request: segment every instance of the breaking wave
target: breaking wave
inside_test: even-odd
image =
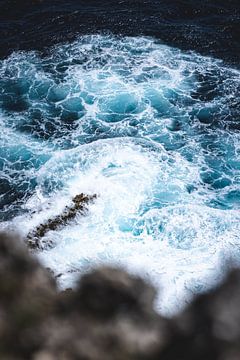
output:
[[[166,314],[178,311],[194,294],[205,290],[221,279],[227,257],[238,264],[240,239],[240,174],[239,71],[225,67],[221,61],[172,48],[150,38],[125,38],[97,35],[80,37],[76,42],[52,48],[46,57],[36,52],[15,53],[0,62],[1,146],[0,150],[1,190],[0,194],[2,227],[15,226],[24,235],[45,220],[60,213],[77,193],[98,194],[97,200],[90,206],[86,216],[79,216],[73,222],[59,230],[50,232],[43,238],[43,249],[38,255],[45,265],[54,271],[61,287],[73,286],[77,275],[98,264],[107,263],[118,265],[145,276],[162,289],[157,308]]]

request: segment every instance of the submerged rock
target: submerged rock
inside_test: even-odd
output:
[[[63,211],[62,214],[58,215],[44,223],[40,224],[37,228],[29,233],[27,237],[27,243],[29,247],[33,249],[40,248],[40,239],[44,237],[48,231],[52,230],[56,230],[60,227],[66,225],[70,221],[74,219],[78,214],[84,214],[87,209],[86,206],[98,196],[94,195],[85,195],[82,193],[77,195],[72,199],[73,205],[71,206],[66,206]]]
[[[48,270],[43,268],[29,253],[24,245],[17,236],[2,234],[0,236],[0,359],[23,360],[27,359],[40,360],[73,360],[77,359],[90,360],[200,360],[240,360],[240,270],[233,270],[222,285],[208,293],[197,297],[181,314],[171,319],[165,319],[154,311],[154,302],[156,292],[152,286],[146,283],[139,277],[131,276],[121,269],[102,267],[82,276],[74,290],[58,293],[55,282]]]

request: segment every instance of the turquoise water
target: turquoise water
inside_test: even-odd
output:
[[[39,258],[58,275],[59,287],[72,286],[78,274],[98,264],[107,263],[118,265],[145,276],[162,289],[161,298],[156,305],[165,315],[177,311],[196,293],[206,289],[221,278],[227,257],[238,265],[240,237],[240,196],[239,71],[227,67],[219,60],[200,56],[192,52],[186,53],[162,44],[150,38],[125,38],[96,35],[82,37],[70,44],[55,46],[44,58],[36,52],[15,53],[0,62],[1,90],[0,94],[1,142],[0,154],[2,227],[16,227],[24,236],[39,223],[61,212],[73,196],[81,192],[99,195],[84,218],[80,216],[72,223],[57,231],[48,233],[42,241],[43,250],[38,254]]]

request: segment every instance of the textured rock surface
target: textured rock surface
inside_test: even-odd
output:
[[[33,231],[28,234],[27,239],[27,244],[31,249],[41,248],[41,244],[40,242],[41,238],[45,236],[48,231],[52,230],[56,230],[60,227],[66,225],[70,221],[74,219],[78,214],[84,214],[87,210],[86,206],[98,196],[94,195],[86,195],[82,193],[75,196],[72,200],[72,206],[66,206],[62,213],[54,218],[50,219],[45,223],[41,224]]]
[[[240,270],[233,270],[222,285],[209,293],[196,298],[189,307],[173,319],[164,319],[154,311],[153,304],[155,296],[155,290],[141,279],[129,275],[122,270],[111,268],[101,268],[83,276],[74,291],[57,292],[56,285],[50,274],[29,253],[17,236],[0,234],[0,359],[66,360],[71,359],[98,360],[139,360],[143,359],[184,360],[202,359],[240,360]]]
[[[54,281],[45,269],[41,267],[35,259],[29,256],[27,249],[21,244],[20,239],[13,238],[13,236],[7,236],[1,233],[0,238],[0,359],[22,358],[27,359],[43,344],[45,336],[43,328],[46,322],[50,319],[56,296],[56,287]]]

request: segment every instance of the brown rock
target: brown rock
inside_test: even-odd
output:
[[[66,206],[62,214],[58,215],[44,223],[39,225],[36,229],[30,232],[27,237],[27,242],[28,246],[32,249],[41,249],[41,240],[50,230],[54,231],[61,227],[66,225],[70,221],[74,219],[78,214],[84,214],[87,210],[87,205],[96,198],[96,195],[86,195],[82,194],[77,195],[72,199],[73,205],[71,206]],[[47,244],[50,246],[52,244]]]

